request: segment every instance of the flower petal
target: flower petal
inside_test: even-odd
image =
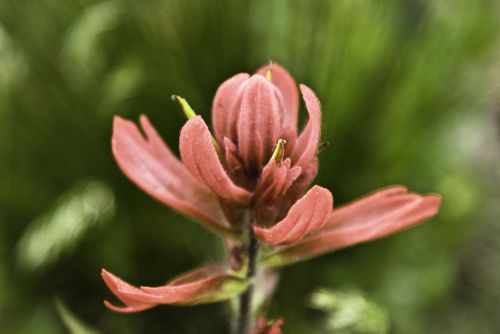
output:
[[[125,282],[119,278],[104,270],[102,272],[102,277],[110,289],[125,305],[125,307],[115,306],[105,300],[105,305],[114,311],[125,313],[141,311],[161,304],[188,305],[221,301],[231,298],[244,291],[247,287],[247,283],[239,277],[229,273],[226,265],[216,265],[212,264],[201,267],[175,278],[164,286],[154,288],[152,287],[145,287],[137,288]]]
[[[438,211],[442,197],[435,195],[421,195],[413,193],[407,193],[405,187],[397,186],[382,190],[333,211],[323,228],[316,233],[306,237],[290,247],[284,247],[266,258],[265,262],[270,266],[288,264],[303,260],[328,252],[360,243],[384,237],[403,229],[410,227],[435,215]]]
[[[238,148],[228,137],[224,137],[223,141],[224,143],[224,151],[225,165],[226,169],[234,183],[241,187],[248,189],[252,189],[255,185],[255,180],[250,176],[246,173],[244,164],[239,154]]]
[[[229,120],[233,117],[229,116],[235,111],[233,106],[237,95],[236,93],[241,84],[247,79],[249,78],[249,74],[245,73],[240,73],[230,78],[220,85],[215,95],[212,107],[212,122],[215,136],[220,146],[224,148],[224,137],[229,136]]]
[[[333,198],[330,192],[326,189],[319,186],[314,186],[300,199],[291,207],[286,217],[275,225],[268,229],[254,226],[254,230],[257,237],[267,243],[275,245],[278,244],[288,244],[293,243],[302,238],[307,234],[315,231],[321,227],[332,210]]]
[[[268,69],[271,73],[271,82],[277,86],[283,96],[284,106],[284,128],[290,132],[285,138],[289,146],[293,144],[293,138],[295,138],[297,134],[296,132],[299,108],[299,99],[297,86],[293,78],[285,68],[278,64],[273,62],[272,64],[262,66],[256,73],[266,76]]]
[[[280,212],[282,200],[281,199],[293,183],[300,175],[303,170],[299,167],[291,167],[291,160],[288,158],[279,165],[273,158],[263,169],[254,195],[254,199],[256,214],[256,218],[258,225],[264,226],[271,222],[276,221],[276,218]]]
[[[254,174],[258,172],[270,158],[277,142],[281,134],[283,119],[283,103],[281,94],[277,88],[270,82],[260,75],[255,75],[246,81],[244,88],[241,93],[241,98],[236,102],[235,106],[239,111],[237,123],[237,143],[240,155],[249,173]]]
[[[208,227],[218,231],[229,232],[229,224],[225,218],[216,196],[206,187],[193,178],[182,163],[174,156],[145,116],[140,116],[140,122],[144,135],[133,122],[118,117],[114,118],[112,142],[112,148],[114,156],[123,173],[148,194],[186,215],[194,218]]]
[[[300,88],[309,116],[309,120],[297,139],[294,149],[291,156],[294,164],[305,169],[311,162],[315,158],[320,138],[321,128],[321,111],[320,102],[312,90],[301,83]]]
[[[234,184],[224,170],[215,150],[209,130],[202,118],[197,116],[188,121],[182,128],[179,142],[181,157],[186,167],[195,178],[205,184],[216,194],[223,199],[234,204],[245,205],[250,201],[251,195],[248,191]]]
[[[292,205],[301,197],[317,175],[319,162],[316,157],[309,165],[305,170],[301,168],[301,173],[292,183],[287,189],[280,201],[280,212],[278,217],[285,217],[285,216]],[[292,168],[299,168],[301,167],[295,166]]]
[[[257,328],[254,329],[251,334],[280,334],[282,333],[281,328],[284,322],[282,318],[280,318],[276,319],[269,323],[265,319],[264,315],[260,314],[257,320]]]
[[[125,282],[119,278],[110,273],[104,269],[102,269],[101,275],[106,284],[116,297],[126,305],[124,306],[115,306],[105,299],[104,305],[108,308],[116,312],[125,313],[129,313],[142,311],[156,306],[156,303],[149,303],[142,301],[138,301],[134,298],[128,296],[125,292],[130,292],[134,294],[140,294],[141,292],[139,289]]]

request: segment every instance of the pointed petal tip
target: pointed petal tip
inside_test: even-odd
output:
[[[433,216],[437,214],[441,206],[443,198],[440,194],[436,194],[435,193],[431,194],[425,195],[422,197],[422,201],[424,201],[430,211],[429,213],[429,217]]]
[[[283,99],[282,95],[276,86],[261,75],[257,74],[248,79],[245,84],[241,97],[238,101],[239,116],[236,122],[237,138],[236,142],[241,156],[246,168],[251,172],[261,170],[263,166],[267,163],[282,132],[282,128],[284,113]]]
[[[442,195],[435,193],[429,193],[431,194],[427,194],[426,197],[430,197],[434,199],[434,202],[435,200],[437,204],[440,204],[441,203],[443,199]]]
[[[266,72],[268,69],[272,71],[281,71],[285,72],[289,74],[288,70],[277,62],[276,62],[273,60],[269,60],[266,64],[261,66],[256,72],[257,73],[265,76]]]
[[[223,138],[229,135],[231,140],[235,140],[233,136],[235,131],[233,122],[231,120],[236,119],[238,112],[233,106],[239,95],[238,93],[240,88],[250,76],[248,73],[239,73],[223,82],[218,88],[215,94],[212,104],[212,123],[215,136],[220,145],[223,146]]]
[[[103,300],[103,303],[106,308],[112,311],[123,313],[123,309],[127,307],[123,307],[117,306],[113,304],[109,301],[107,300]]]
[[[114,137],[117,131],[121,131],[128,127],[136,127],[135,123],[132,121],[126,118],[119,115],[114,115],[113,118],[113,135]],[[147,117],[142,114],[139,116],[139,120],[141,120],[145,118],[147,121]]]
[[[308,115],[308,120],[298,137],[291,155],[294,164],[303,168],[306,168],[316,157],[318,147],[321,133],[321,107],[319,99],[313,91],[308,87],[302,84],[301,83],[300,88]]]
[[[108,271],[102,268],[101,272],[101,276],[105,283],[110,289],[114,293],[120,291],[120,284],[125,282],[113,274]]]
[[[304,84],[300,84],[299,87],[307,106],[308,103],[310,103],[310,106],[315,108],[320,109],[320,104],[321,104],[315,93],[311,88]]]
[[[144,127],[146,125],[151,126],[151,124],[148,117],[144,114],[140,114],[139,116],[139,120],[140,124]]]
[[[406,193],[408,192],[408,188],[406,186],[400,185],[392,185],[394,186],[389,186],[385,188],[383,188],[378,191],[380,194],[389,195],[401,194]]]
[[[103,303],[106,308],[112,311],[119,313],[126,314],[138,312],[146,310],[152,308],[157,305],[147,304],[128,305],[126,306],[117,306],[113,304],[107,300],[103,300]]]
[[[285,110],[284,117],[284,125],[285,135],[292,145],[289,147],[293,147],[293,142],[295,141],[296,135],[299,107],[299,96],[297,86],[292,76],[284,67],[277,63],[273,62],[265,65],[258,69],[256,73],[266,77],[268,70],[271,75],[271,81],[279,90],[282,96]]]
[[[116,137],[118,131],[124,128],[128,124],[132,122],[120,116],[116,115],[113,118],[112,134],[112,138],[115,139],[115,135]]]
[[[101,276],[107,285],[111,288],[111,286],[115,286],[115,282],[117,278],[112,274],[105,269],[102,269],[101,272]]]
[[[111,304],[108,300],[103,300],[103,305],[107,308],[113,310],[114,306],[115,305]]]
[[[113,123],[115,124],[121,122],[119,121],[124,121],[124,117],[123,119],[122,117],[118,115],[114,115],[113,118]]]

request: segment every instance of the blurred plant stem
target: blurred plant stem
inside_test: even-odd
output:
[[[246,256],[248,263],[246,278],[249,283],[248,289],[239,297],[238,307],[236,315],[236,323],[234,327],[234,334],[246,334],[250,333],[250,326],[253,322],[252,305],[254,290],[256,271],[256,262],[259,248],[258,241],[251,227],[253,224],[255,214],[250,211],[250,221],[248,225],[248,236],[246,248]]]

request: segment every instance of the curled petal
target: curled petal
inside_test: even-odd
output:
[[[286,217],[275,225],[268,229],[254,226],[254,230],[257,237],[267,243],[275,245],[278,244],[291,244],[301,239],[306,235],[315,231],[321,228],[329,214],[331,213],[333,204],[333,198],[330,192],[326,189],[319,186],[314,186],[300,199],[291,207]]]
[[[317,175],[319,162],[316,157],[307,167],[305,170],[301,168],[301,174],[295,179],[293,181],[286,191],[281,199],[280,212],[278,217],[284,217],[287,213],[290,207],[301,197]],[[299,168],[301,167],[295,166],[293,168]]]
[[[112,304],[108,301],[104,299],[104,304],[107,308],[116,312],[125,313],[130,313],[142,311],[156,306],[157,302],[151,302],[139,301],[135,298],[129,295],[135,295],[144,294],[138,288],[131,285],[110,273],[104,269],[102,269],[101,275],[103,279],[108,287],[113,293],[125,306],[116,306]]]
[[[295,145],[292,155],[292,160],[294,164],[303,168],[307,167],[315,157],[320,139],[321,127],[321,113],[320,102],[312,90],[301,83],[300,87],[309,117],[309,119],[306,125],[300,134]]]
[[[220,85],[215,95],[212,107],[212,120],[215,136],[220,146],[224,148],[224,137],[229,135],[229,121],[233,112],[237,112],[234,109],[234,104],[237,94],[237,90],[244,81],[249,78],[249,74],[245,73],[240,73],[230,78]]]
[[[282,201],[280,200],[294,182],[300,175],[303,170],[299,167],[291,167],[291,160],[288,158],[280,164],[279,164],[273,159],[263,168],[261,176],[254,195],[255,200],[256,216],[257,222],[261,225],[265,225],[269,222],[275,220],[279,213],[281,207],[280,205]]]
[[[235,185],[224,170],[215,150],[209,130],[202,118],[197,116],[187,122],[182,128],[180,138],[180,149],[181,157],[186,167],[195,178],[205,184],[216,194],[223,199],[234,204],[245,205],[250,201],[251,194],[246,190]]]
[[[290,247],[284,247],[268,257],[266,261],[268,265],[283,265],[307,259],[321,254],[350,246],[358,243],[365,242],[387,236],[403,229],[408,228],[433,216],[437,213],[441,202],[441,197],[437,195],[421,195],[413,193],[408,193],[404,187],[398,186],[382,190],[333,211],[323,228],[316,233],[308,236]]]
[[[239,111],[237,123],[237,143],[241,157],[249,173],[253,173],[259,171],[270,158],[281,133],[283,118],[283,103],[281,94],[277,88],[270,82],[260,75],[253,75],[245,84],[244,88],[241,92],[241,96],[235,106]]]
[[[239,277],[229,273],[226,265],[206,265],[175,278],[165,285],[160,287],[144,287],[138,288],[131,285],[103,269],[101,274],[105,282],[115,296],[125,304],[125,306],[116,306],[105,300],[105,306],[114,311],[124,313],[138,312],[161,304],[184,305],[190,305],[215,302],[228,299],[240,293],[246,289],[247,283]]]
[[[285,139],[287,140],[288,146],[286,147],[293,147],[294,140],[297,135],[296,131],[297,125],[299,106],[299,98],[296,84],[293,78],[286,69],[280,65],[275,63],[271,63],[260,68],[256,73],[266,76],[268,70],[271,72],[271,82],[276,85],[280,91],[283,97],[284,107],[284,124],[285,132]]]
[[[114,156],[123,173],[127,176],[143,190],[158,200],[186,215],[194,218],[208,227],[221,232],[230,232],[229,225],[221,209],[216,196],[205,186],[193,178],[183,164],[174,156],[145,116],[140,116],[140,122],[144,135],[134,123],[115,116],[113,125],[112,148]]]

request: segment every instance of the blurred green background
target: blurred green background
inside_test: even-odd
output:
[[[113,160],[110,149],[111,122],[114,114],[136,120],[140,113],[146,114],[175,151],[184,117],[169,96],[174,93],[186,97],[198,113],[209,119],[211,100],[220,82],[238,72],[251,72],[271,59],[287,67],[297,80],[313,87],[322,102],[324,117],[322,138],[332,144],[321,153],[318,183],[332,189],[337,206],[379,187],[403,183],[416,192],[438,192],[445,198],[438,218],[396,236],[341,251],[283,269],[280,285],[268,315],[285,317],[284,333],[497,333],[500,329],[500,227],[499,183],[500,141],[500,1],[338,0],[311,1],[229,0],[107,0],[1,0],[0,5],[0,333],[226,333],[228,306],[219,304],[191,307],[163,307],[133,315],[114,314],[103,307],[102,299],[112,297],[99,276],[102,266],[135,284],[156,285],[196,265],[223,257],[223,247],[214,235],[147,196],[123,176]]]

